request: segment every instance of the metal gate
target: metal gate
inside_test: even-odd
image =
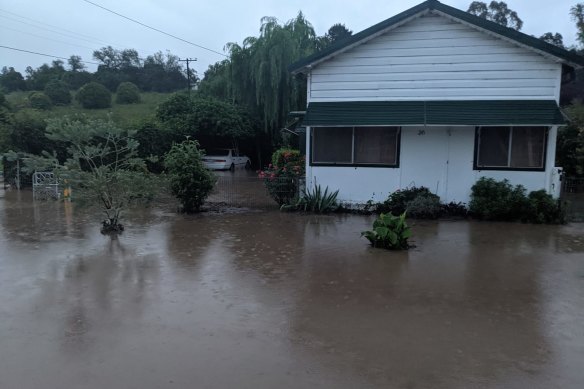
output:
[[[33,196],[35,200],[57,199],[60,197],[59,182],[57,178],[54,173],[50,172],[35,172],[32,177],[33,191]]]
[[[562,201],[566,203],[567,218],[571,221],[584,221],[584,178],[578,178],[562,177],[562,186],[561,197]]]

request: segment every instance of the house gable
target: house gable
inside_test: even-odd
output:
[[[309,85],[309,98],[311,102],[321,101],[426,100],[512,100],[516,99],[545,100],[558,100],[561,80],[562,64],[553,57],[527,48],[508,39],[502,39],[494,34],[490,34],[438,11],[426,10],[404,19],[383,33],[377,35],[322,62],[316,62],[310,72]]]

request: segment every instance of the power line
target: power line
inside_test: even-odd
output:
[[[91,50],[95,50],[96,49],[87,46],[79,45],[69,42],[59,40],[34,34],[32,33],[16,29],[5,26],[0,26],[0,28],[5,29],[11,30],[19,33],[29,35],[38,38],[52,41],[60,43],[69,45],[83,48]]]
[[[31,51],[12,47],[1,45],[0,44],[0,48],[10,49],[11,50],[28,53],[42,56],[60,59],[64,60],[68,60],[70,58],[63,57],[47,54]],[[99,63],[87,61],[79,61],[81,62],[89,64],[100,65]]]
[[[225,57],[229,57],[223,53],[214,50],[197,44],[179,37],[156,28],[148,25],[119,13],[107,8],[88,0],[81,0],[90,4],[109,12],[128,20],[138,24],[142,26],[158,32],[176,39],[194,46],[211,52]]]

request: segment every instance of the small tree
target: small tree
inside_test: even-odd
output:
[[[189,213],[198,212],[206,199],[213,189],[215,181],[215,177],[204,165],[202,161],[203,153],[199,150],[197,141],[188,139],[179,144],[174,144],[169,152],[165,155],[165,164],[170,180],[170,188],[174,196],[176,196],[182,204],[184,212]]]
[[[28,100],[31,108],[42,110],[48,110],[52,108],[52,102],[50,98],[45,94],[41,92],[34,92],[29,95]]]
[[[107,108],[111,106],[111,94],[107,88],[101,84],[94,82],[90,82],[81,87],[76,96],[76,98],[82,106],[83,108],[94,109]]]
[[[69,86],[64,81],[54,80],[47,83],[44,89],[44,93],[48,96],[55,105],[67,105],[71,103],[71,95],[69,90]]]
[[[140,91],[134,83],[130,82],[122,82],[118,87],[116,93],[116,103],[121,104],[132,104],[137,103],[141,101]]]
[[[134,133],[117,127],[112,120],[91,119],[84,116],[76,117],[64,117],[47,120],[47,138],[68,144],[68,157],[64,164],[60,164],[56,157],[44,152],[42,157],[29,155],[25,162],[29,170],[45,169],[50,166],[61,180],[66,181],[73,187],[76,198],[86,199],[89,204],[99,204],[106,217],[102,223],[102,233],[120,233],[124,228],[120,222],[122,213],[132,201],[149,200],[152,196],[152,177],[147,173],[144,160],[137,157],[138,142],[133,138]]]

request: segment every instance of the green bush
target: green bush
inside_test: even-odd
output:
[[[96,109],[107,108],[111,106],[111,94],[109,90],[104,86],[96,82],[90,82],[81,87],[77,93],[76,98],[83,108],[92,109]]]
[[[269,194],[280,206],[293,204],[297,201],[299,193],[299,182],[305,173],[305,157],[301,155],[298,150],[286,149],[278,149],[272,156],[272,163],[264,170],[259,172],[259,177],[263,179]]]
[[[497,181],[491,178],[481,177],[471,188],[471,200],[469,206],[469,210],[472,216],[480,219],[500,221],[516,221],[524,219],[529,212],[529,202],[526,196],[526,191],[524,187],[520,185],[513,187],[508,180]]]
[[[173,195],[177,197],[183,206],[183,211],[189,213],[198,212],[206,199],[213,189],[216,177],[204,166],[202,159],[203,154],[199,149],[197,140],[186,140],[179,144],[174,144],[171,149],[165,156],[165,166],[167,170],[170,182],[170,188]]]
[[[309,189],[304,191],[302,196],[294,207],[295,209],[307,212],[320,213],[325,213],[332,212],[339,208],[336,200],[338,195],[339,190],[329,193],[327,186],[323,192],[320,185],[315,185],[314,191]]]
[[[55,105],[67,105],[71,103],[71,95],[68,84],[62,81],[56,80],[52,80],[45,85],[44,92],[51,100]]]
[[[561,224],[565,223],[565,216],[563,208],[558,200],[553,199],[553,197],[544,190],[530,192],[528,196],[530,211],[524,220],[525,221],[538,224]]]
[[[370,243],[373,247],[391,250],[401,250],[408,249],[410,246],[408,240],[411,235],[411,231],[406,222],[406,215],[404,212],[399,216],[395,216],[391,214],[387,214],[381,213],[378,218],[374,221],[372,230],[362,232],[361,235],[368,239]]]
[[[138,88],[134,83],[130,82],[122,82],[118,87],[116,93],[116,103],[121,104],[130,104],[139,103],[141,100],[140,90]]]
[[[387,200],[377,206],[377,212],[383,213],[402,214],[408,209],[408,204],[421,195],[422,197],[435,198],[438,202],[440,197],[432,193],[431,193],[429,189],[425,187],[417,187],[413,187],[407,188],[393,192],[389,195]]]
[[[457,202],[452,202],[441,205],[442,210],[442,214],[449,217],[462,217],[466,218],[468,215],[468,209],[464,203],[460,202],[456,203]]]
[[[29,95],[28,99],[30,107],[35,109],[44,110],[48,110],[52,108],[52,103],[50,98],[45,94],[41,92],[34,92]]]
[[[436,219],[440,216],[442,212],[442,208],[438,196],[432,195],[422,194],[424,195],[419,195],[409,202],[407,204],[407,209],[408,215],[413,218],[422,219]]]

